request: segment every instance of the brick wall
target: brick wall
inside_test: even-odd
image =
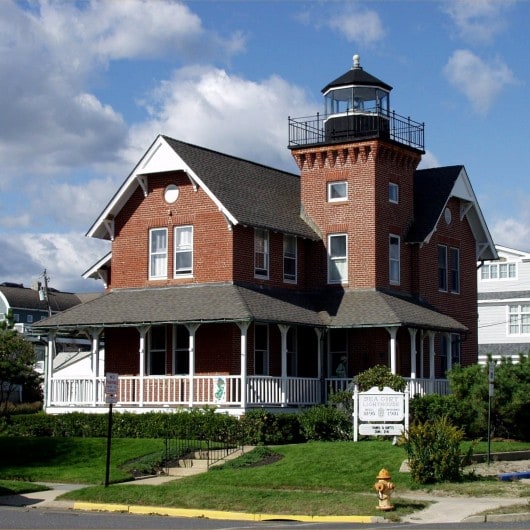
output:
[[[226,219],[202,189],[194,190],[187,176],[182,171],[148,177],[148,194],[145,198],[142,189],[138,187],[115,220],[115,239],[112,245],[112,276],[109,288],[138,287],[150,287],[231,280],[233,265],[233,233],[228,227]],[[173,278],[174,257],[173,232],[174,226],[193,225],[194,233],[193,277]],[[168,270],[167,279],[149,280],[149,232],[150,228],[168,228]],[[177,184],[180,192],[177,201],[171,205],[166,203],[163,197],[164,189],[169,184]]]
[[[410,149],[377,140],[346,145],[332,145],[292,150],[301,172],[301,198],[304,209],[322,233],[323,244],[327,246],[327,235],[332,234],[346,233],[348,237],[348,288],[359,288],[389,287],[389,234],[403,236],[411,223],[413,208],[413,175],[420,158],[420,154]],[[348,201],[328,202],[327,197],[327,184],[336,181],[346,181],[348,185]],[[409,265],[410,261],[407,247],[401,244],[402,280],[396,289],[410,291]],[[317,261],[319,278],[313,280],[327,285],[327,269],[325,248],[320,248],[324,253],[321,259],[314,257]],[[389,181],[399,185],[399,204],[388,202]]]

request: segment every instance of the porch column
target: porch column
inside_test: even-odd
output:
[[[99,337],[103,329],[104,328],[95,328],[90,330],[91,344],[91,357],[93,377],[93,405],[96,406],[98,401],[98,392],[99,364]]]
[[[424,379],[424,340],[426,335],[423,329],[422,331],[421,329],[420,334],[420,378]]]
[[[434,393],[435,368],[435,340],[436,332],[432,331],[428,331],[429,345],[429,375],[431,386],[431,393]]]
[[[282,324],[278,324],[279,329],[281,334],[281,406],[285,407],[287,403],[287,339],[287,334],[291,326]]]
[[[326,390],[326,383],[325,379],[323,375],[323,341],[324,331],[320,328],[313,328],[317,336],[317,377],[320,382],[320,403],[324,403],[327,401]]]
[[[189,397],[188,402],[190,409],[194,403],[195,394],[194,390],[195,364],[196,359],[195,352],[195,338],[196,332],[200,325],[201,324],[195,323],[197,324],[185,324],[189,334]]]
[[[44,401],[45,407],[51,406],[52,402],[52,388],[53,366],[53,361],[55,350],[55,343],[56,331],[48,331],[48,342],[44,369],[45,367],[45,392]]]
[[[410,352],[410,361],[411,365],[410,378],[412,379],[416,379],[416,369],[417,359],[416,361],[417,355],[416,343],[417,329],[415,328],[408,328],[410,336],[411,347]]]
[[[139,406],[143,408],[144,398],[144,388],[145,368],[146,336],[151,326],[141,326],[137,328],[140,335],[139,346]]]
[[[447,372],[449,372],[452,368],[452,337],[451,333],[447,332],[446,334],[445,332],[447,348],[446,354],[447,362]]]
[[[241,394],[240,399],[241,403],[241,407],[243,411],[246,409],[247,403],[247,334],[250,322],[240,322],[237,323],[241,333],[240,340],[241,360],[240,358],[241,364],[240,368],[241,380]]]
[[[386,328],[390,335],[390,369],[392,374],[397,374],[397,368],[396,339],[398,328],[396,325],[391,327],[386,327]]]

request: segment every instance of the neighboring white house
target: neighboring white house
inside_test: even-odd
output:
[[[510,356],[514,361],[518,360],[520,354],[528,355],[530,351],[530,253],[502,246],[496,244],[499,260],[479,262],[478,275],[478,304],[479,320],[478,327],[479,363],[486,363],[489,354],[494,359]]]

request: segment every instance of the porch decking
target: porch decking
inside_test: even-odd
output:
[[[214,406],[224,410],[244,411],[248,408],[264,407],[277,408],[288,408],[310,406],[326,402],[331,393],[347,389],[351,382],[351,378],[329,378],[322,380],[314,378],[259,376],[247,376],[246,390],[242,392],[241,375],[200,375],[196,376],[119,376],[116,408],[125,410],[181,408]],[[45,398],[48,412],[94,408],[106,409],[105,377],[93,377],[65,378],[51,377],[48,394]],[[447,379],[412,379],[408,378],[410,396],[429,394],[448,394]]]

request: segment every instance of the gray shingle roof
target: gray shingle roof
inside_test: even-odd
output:
[[[34,289],[22,287],[0,286],[0,291],[5,297],[12,308],[47,311],[47,306],[46,302],[39,299],[39,292]],[[52,312],[62,311],[81,303],[82,301],[78,295],[71,293],[62,292],[50,289],[48,298]]]
[[[283,171],[163,136],[166,141],[184,161],[199,177],[224,206],[241,224],[275,230],[317,240],[318,236],[301,217],[300,177],[295,174]]]
[[[434,330],[462,331],[467,329],[457,321],[413,300],[378,291],[336,291],[331,294],[304,294],[286,290],[260,289],[230,284],[207,284],[181,287],[115,290],[101,297],[39,322],[33,326],[33,330],[61,329],[76,329],[84,327],[117,327],[180,322],[239,322],[252,320],[313,326],[352,327],[379,327],[389,325],[405,325]]]
[[[462,164],[455,166],[450,166],[420,170],[417,170],[414,175],[414,221],[405,239],[409,242],[423,242],[435,227],[444,207],[448,200],[455,183],[463,168]]]

